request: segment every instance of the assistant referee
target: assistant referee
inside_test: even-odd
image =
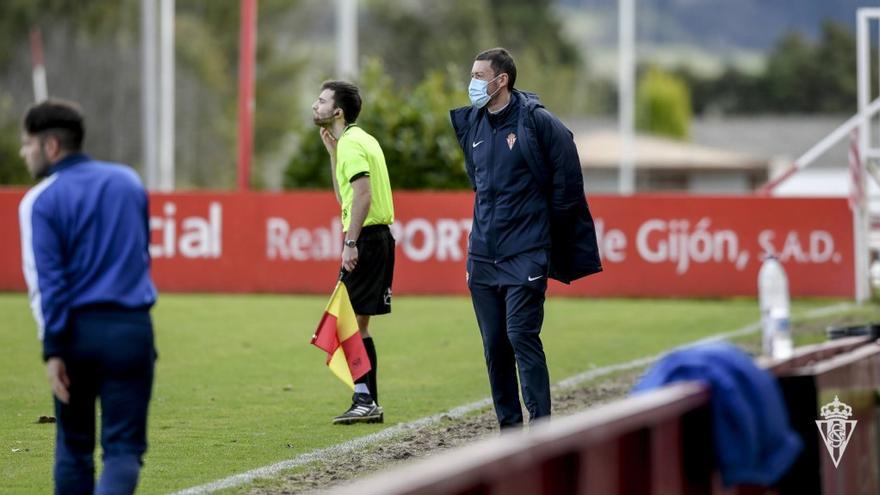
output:
[[[322,85],[320,94],[312,107],[314,123],[320,128],[320,135],[330,157],[333,184],[337,199],[341,206],[341,216],[344,233],[344,244],[342,252],[342,280],[350,296],[360,332],[371,364],[371,371],[356,381],[352,404],[346,412],[332,420],[334,424],[370,423],[383,422],[384,412],[378,401],[376,348],[368,329],[371,316],[391,313],[391,306],[395,243],[388,226],[395,220],[390,183],[383,151],[376,139],[357,125],[356,120],[361,111],[362,101],[358,87],[347,81],[326,81]]]

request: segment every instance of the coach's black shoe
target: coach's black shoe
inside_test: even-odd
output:
[[[384,412],[382,408],[375,403],[369,394],[359,393],[355,393],[353,397],[353,402],[350,408],[343,414],[333,419],[333,424],[375,423],[383,423],[384,419]]]

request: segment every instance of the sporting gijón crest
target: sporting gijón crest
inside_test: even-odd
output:
[[[513,150],[512,149],[515,143],[517,138],[515,134],[514,133],[510,133],[507,137],[507,142],[509,149]]]
[[[834,401],[825,405],[821,409],[821,414],[824,420],[817,420],[816,423],[828,451],[836,469],[843,455],[856,426],[858,420],[848,420],[852,415],[852,408],[844,403],[840,402],[836,395]]]

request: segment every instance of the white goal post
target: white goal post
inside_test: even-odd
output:
[[[880,24],[880,8],[859,8],[857,12],[857,83],[859,122],[858,149],[861,160],[861,174],[863,180],[853,182],[852,187],[859,188],[851,192],[851,197],[858,200],[853,209],[855,280],[855,300],[860,303],[869,299],[871,291],[869,269],[869,242],[870,214],[868,203],[866,181],[868,165],[880,159],[880,125],[877,120],[877,113],[868,107],[880,91],[874,92],[871,86],[872,71],[880,72],[880,59],[875,60],[872,68],[872,47],[877,48],[877,40],[871,40],[871,23]]]

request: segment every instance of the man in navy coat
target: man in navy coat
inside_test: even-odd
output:
[[[594,225],[586,202],[578,154],[570,131],[540,103],[536,95],[514,89],[517,68],[509,52],[501,47],[480,52],[473,63],[469,93],[472,105],[450,111],[452,123],[465,156],[466,169],[475,193],[474,216],[469,242],[467,267],[468,283],[482,339],[496,414],[501,428],[521,426],[523,421],[517,377],[531,421],[551,415],[548,369],[540,337],[547,279],[552,278],[567,283],[601,270]]]

